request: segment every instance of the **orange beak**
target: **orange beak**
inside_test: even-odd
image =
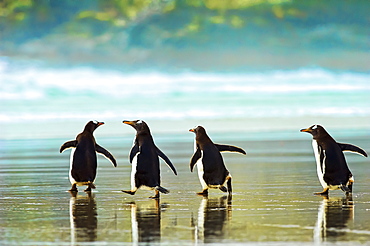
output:
[[[135,125],[136,122],[134,121],[127,121],[125,120],[121,123],[127,124],[132,126]]]

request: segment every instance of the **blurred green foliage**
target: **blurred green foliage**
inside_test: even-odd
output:
[[[29,38],[41,37],[52,32],[62,32],[68,35],[81,35],[89,37],[116,30],[122,29],[148,21],[147,25],[154,26],[157,21],[169,37],[184,36],[210,29],[210,27],[225,25],[230,28],[245,28],[252,25],[273,29],[280,21],[288,25],[303,25],[307,27],[319,24],[326,24],[330,23],[354,25],[369,25],[369,1],[363,1],[313,0],[309,1],[293,0],[183,0],[164,1],[144,0],[60,0],[1,0],[0,5],[0,26],[3,38],[12,39],[16,41],[23,41]],[[160,23],[163,18],[170,23]]]
[[[173,48],[179,50],[189,48],[207,50],[224,50],[247,47],[252,50],[273,48],[273,50],[298,48],[319,50],[338,49],[368,51],[370,44],[370,14],[370,0],[312,0],[308,1],[298,0],[79,0],[0,0],[0,50],[9,50],[25,44],[32,45],[31,50],[36,49],[35,42],[41,40],[49,46],[55,45],[60,51],[67,45],[71,50],[76,46],[75,50],[94,50],[103,54],[136,48],[144,49]],[[39,44],[40,49],[44,48],[45,44]]]

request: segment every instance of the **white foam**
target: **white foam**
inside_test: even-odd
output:
[[[22,68],[22,72],[3,61],[0,65],[0,123],[7,123],[31,121],[45,121],[87,119],[117,120],[122,118],[162,119],[178,120],[187,119],[205,119],[272,118],[337,116],[344,117],[370,117],[370,101],[367,97],[370,93],[370,74],[347,72],[336,73],[321,69],[303,69],[288,71],[271,71],[260,73],[228,74],[214,73],[195,73],[187,72],[176,74],[170,74],[155,72],[129,74],[121,72],[80,67],[68,69],[56,69],[31,66]]]

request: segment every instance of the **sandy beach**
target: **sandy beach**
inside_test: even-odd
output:
[[[69,150],[59,155],[58,150],[61,144],[68,139],[37,139],[1,140],[0,176],[2,181],[0,186],[1,230],[0,242],[4,245],[69,245],[73,244],[96,245],[138,244],[143,243],[166,245],[172,244],[185,245],[212,243],[253,245],[258,242],[264,245],[300,244],[307,245],[324,242],[330,244],[357,245],[370,241],[368,188],[370,172],[368,159],[352,154],[346,154],[349,166],[355,177],[353,197],[347,199],[341,191],[332,191],[328,200],[312,194],[322,189],[318,181],[310,137],[298,132],[298,138],[281,137],[272,139],[265,136],[263,140],[257,140],[255,134],[240,135],[213,133],[214,142],[240,146],[248,152],[246,156],[233,153],[223,154],[226,165],[233,176],[233,196],[230,200],[220,190],[211,190],[208,199],[195,195],[201,188],[196,172],[190,173],[189,162],[193,149],[193,134],[175,138],[173,134],[154,134],[156,143],[171,160],[178,171],[178,177],[174,175],[162,161],[162,185],[172,191],[167,195],[162,195],[158,202],[148,198],[153,192],[139,190],[134,197],[120,191],[129,188],[131,168],[127,156],[132,143],[133,133],[117,137],[96,137],[98,143],[112,152],[117,159],[118,167],[114,168],[105,158],[99,156],[96,188],[91,197],[80,191],[74,198],[66,191],[71,187],[68,179],[69,159]],[[369,135],[344,135],[338,141],[355,144],[370,152]]]

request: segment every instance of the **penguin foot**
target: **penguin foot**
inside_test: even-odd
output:
[[[197,195],[207,196],[208,194],[208,189],[203,190],[202,192],[198,192]]]
[[[328,192],[315,192],[314,195],[316,195],[327,196],[328,194]]]
[[[76,183],[75,185],[74,183],[69,191],[72,192],[77,192],[78,191]]]
[[[321,192],[314,193],[314,195],[328,196],[329,192],[329,188],[326,188]]]
[[[157,190],[155,190],[155,195],[154,196],[150,196],[149,198],[154,199],[159,199],[160,197],[159,191]]]
[[[133,195],[137,192],[135,191],[130,191],[122,190],[122,192],[132,195]]]
[[[220,186],[219,188],[222,192],[226,192],[229,190],[224,186]]]
[[[91,192],[91,190],[92,190],[90,186],[83,191],[85,192]]]

